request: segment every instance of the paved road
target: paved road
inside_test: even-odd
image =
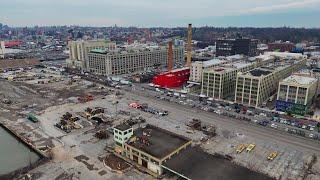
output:
[[[127,92],[131,98],[139,99],[141,102],[145,102],[169,111],[171,116],[179,117],[179,115],[186,114],[190,115],[190,118],[197,118],[202,120],[202,122],[215,125],[222,128],[244,134],[251,137],[257,138],[263,141],[269,142],[273,142],[281,146],[293,147],[293,148],[303,152],[307,152],[314,153],[320,155],[320,142],[306,138],[289,134],[285,132],[280,131],[270,128],[261,127],[245,121],[241,121],[233,118],[222,116],[212,113],[199,110],[189,107],[165,101],[161,101],[156,99],[152,97],[146,97],[146,94],[142,92],[137,91],[133,92]]]
[[[292,147],[303,152],[307,152],[314,153],[320,155],[320,142],[307,138],[295,135],[289,134],[289,133],[270,128],[261,127],[245,121],[241,121],[230,117],[222,116],[212,113],[199,110],[191,107],[185,106],[171,102],[163,101],[154,98],[154,95],[147,95],[149,94],[148,90],[142,91],[138,89],[131,91],[131,88],[124,88],[126,92],[130,97],[138,99],[142,101],[150,104],[157,105],[158,107],[169,111],[171,117],[173,113],[176,119],[183,114],[190,114],[191,117],[201,119],[203,122],[221,127],[230,131],[234,131],[267,142],[273,142],[279,145],[279,146]],[[95,79],[89,78],[85,78],[85,79],[94,81],[101,84],[101,81]]]

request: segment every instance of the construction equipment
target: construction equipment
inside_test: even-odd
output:
[[[216,127],[212,125],[207,126],[205,129],[203,126],[202,130],[204,134],[208,136],[213,137],[216,135]]]
[[[201,121],[198,119],[191,119],[193,120],[186,124],[186,125],[191,128],[197,130],[201,130]]]
[[[245,144],[242,144],[238,145],[236,149],[236,153],[240,153],[244,151],[245,148],[246,150],[246,145]]]
[[[190,69],[191,65],[192,51],[192,43],[191,45],[192,37],[192,24],[190,24],[188,25],[188,29],[187,44],[187,67],[189,67]]]
[[[274,151],[275,152],[271,152],[267,158],[267,159],[271,161],[275,159],[278,155],[278,152]]]
[[[257,145],[253,144],[249,144],[247,148],[246,149],[247,152],[251,152],[255,147]]]

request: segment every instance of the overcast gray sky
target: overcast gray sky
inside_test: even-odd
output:
[[[53,25],[78,25],[101,26],[108,26],[116,24],[119,26],[137,26],[141,27],[160,26],[165,26],[169,27],[176,26],[184,26],[189,22],[199,26],[205,25],[218,26],[273,26],[320,27],[320,0],[0,0],[0,22],[13,26]]]

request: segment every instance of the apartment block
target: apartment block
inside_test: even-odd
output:
[[[88,70],[96,74],[103,75],[117,75],[131,73],[139,71],[143,71],[149,68],[157,67],[162,66],[167,66],[168,52],[168,47],[149,46],[141,48],[131,48],[117,49],[113,51],[107,50],[95,49],[90,51],[88,55]],[[173,59],[174,63],[180,62],[180,63],[184,61],[184,48],[180,46],[181,47],[173,47]]]
[[[235,102],[251,106],[257,107],[263,104],[268,98],[276,93],[279,81],[283,78],[290,76],[294,72],[304,67],[306,63],[306,59],[302,59],[300,60],[290,60],[287,64],[277,63],[271,66],[265,67],[256,68],[250,71],[242,73],[238,73],[237,76],[236,81]]]
[[[311,103],[313,99],[316,94],[317,88],[317,79],[313,77],[309,77],[296,75],[293,75],[286,78],[279,82],[278,91],[277,97],[276,108],[278,111],[289,112],[294,114],[303,115],[306,113],[307,108]]]
[[[74,68],[87,71],[88,69],[88,53],[93,49],[108,49],[113,50],[116,48],[116,44],[112,42],[105,40],[89,40],[87,41],[69,41],[68,44],[70,52],[69,57],[70,58],[66,60],[67,67],[72,68]]]

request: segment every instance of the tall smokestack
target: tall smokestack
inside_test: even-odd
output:
[[[191,63],[192,49],[191,40],[192,42],[192,24],[189,24],[188,26],[188,30],[187,45],[187,67],[191,67]]]
[[[169,71],[171,71],[173,68],[173,45],[172,41],[169,41],[168,46],[168,64],[167,62],[168,66],[167,64],[168,70]]]

